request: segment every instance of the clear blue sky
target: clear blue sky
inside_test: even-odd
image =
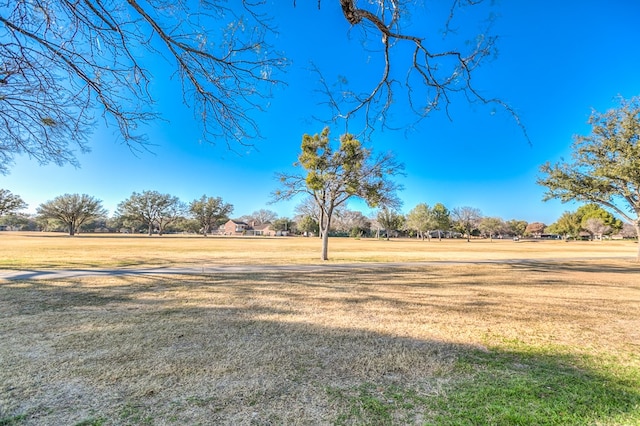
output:
[[[376,150],[393,150],[406,168],[406,176],[398,179],[403,186],[404,213],[423,201],[431,205],[440,202],[451,208],[465,205],[479,208],[487,216],[553,223],[564,210],[575,210],[576,205],[542,201],[544,189],[535,184],[540,164],[569,157],[572,135],[589,133],[588,118],[592,109],[603,111],[616,105],[616,96],[640,96],[640,3],[636,0],[498,1],[493,9],[499,15],[492,32],[499,36],[497,58],[477,71],[476,86],[488,97],[499,97],[517,110],[531,138],[530,146],[513,120],[502,110],[457,100],[450,110],[451,121],[441,112],[435,112],[412,133],[387,131],[374,133],[369,144]],[[135,155],[117,141],[113,128],[96,127],[90,141],[92,153],[79,156],[82,168],[42,166],[25,157],[19,158],[9,175],[0,177],[0,186],[20,195],[34,212],[37,205],[64,193],[86,193],[99,198],[110,212],[134,191],[154,190],[178,196],[186,203],[204,194],[221,197],[235,206],[234,217],[267,207],[283,216],[292,216],[296,202],[267,205],[270,192],[277,187],[274,172],[290,171],[298,153],[302,134],[320,132],[323,125],[310,117],[319,115],[316,77],[307,71],[311,60],[340,74],[363,77],[377,77],[379,69],[366,63],[366,53],[358,49],[359,32],[350,32],[336,1],[324,0],[319,12],[315,0],[298,0],[295,10],[291,1],[274,0],[272,7],[280,30],[278,46],[293,62],[284,78],[289,84],[277,90],[267,113],[256,116],[264,137],[251,149],[238,148],[239,154],[228,151],[224,140],[214,146],[200,143],[200,129],[179,95],[179,81],[166,82],[159,71],[154,86],[159,110],[168,121],[160,121],[148,129],[152,153],[143,152]],[[420,8],[413,13],[414,25],[426,11]],[[342,129],[334,128],[333,135],[337,137]]]

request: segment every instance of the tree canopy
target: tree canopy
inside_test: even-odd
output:
[[[509,232],[511,232],[514,236],[519,237],[523,236],[525,232],[528,225],[527,221],[512,219],[505,222],[505,224]]]
[[[218,197],[208,197],[204,194],[200,199],[194,200],[189,204],[189,211],[198,222],[200,226],[200,232],[206,237],[210,231],[217,226],[233,212],[233,205],[223,202],[222,198]]]
[[[601,238],[605,234],[622,231],[623,223],[612,214],[594,202],[580,207],[574,212],[565,211],[558,220],[546,228],[546,232],[561,234],[566,240],[570,237],[577,238],[583,230],[589,232],[593,238]]]
[[[482,218],[482,212],[477,208],[466,206],[454,208],[451,213],[451,216],[457,228],[461,230],[467,237],[467,242],[470,242],[471,232],[478,227],[479,223]]]
[[[86,194],[64,194],[42,204],[37,209],[38,216],[43,219],[52,219],[60,221],[67,226],[70,236],[74,236],[83,224],[93,219],[106,217],[107,211],[102,206],[101,201]]]
[[[182,217],[187,212],[187,207],[175,196],[168,194],[163,194],[157,191],[144,191],[141,193],[134,193],[127,199],[118,204],[116,212],[116,216],[126,221],[143,224],[147,227],[149,236],[153,235],[154,229],[158,229],[158,234],[162,235],[166,226]]]
[[[321,259],[328,260],[328,235],[335,210],[352,198],[362,199],[370,206],[395,206],[400,204],[395,192],[401,188],[389,178],[403,172],[403,166],[396,161],[393,153],[386,153],[375,156],[351,134],[345,134],[340,137],[340,143],[337,149],[331,146],[328,127],[319,134],[302,136],[301,152],[295,165],[305,171],[300,173],[276,173],[281,188],[272,193],[273,202],[290,199],[301,194],[309,195],[314,201],[320,213],[319,225],[323,243]]]
[[[244,0],[236,2],[175,0],[127,1],[52,1],[0,0],[0,172],[6,173],[16,154],[26,154],[42,163],[77,164],[76,152],[89,150],[89,135],[99,116],[104,124],[115,126],[122,140],[134,149],[142,149],[147,141],[141,127],[156,119],[153,64],[164,61],[179,79],[184,104],[193,110],[194,119],[200,123],[204,141],[246,144],[260,134],[254,112],[266,109],[274,86],[285,84],[283,71],[292,60],[276,46],[278,8],[296,6],[296,1],[275,7],[270,2]],[[354,28],[362,38],[361,46],[377,61],[365,65],[379,77],[370,87],[352,87],[347,84],[348,76],[336,83],[326,80],[322,69],[317,68],[320,84],[315,89],[325,94],[323,104],[331,106],[334,115],[320,118],[325,122],[337,119],[349,120],[357,114],[364,118],[365,127],[372,128],[386,122],[394,105],[400,102],[411,107],[417,120],[438,108],[446,108],[459,93],[462,99],[501,104],[517,119],[511,108],[496,98],[487,98],[474,87],[472,76],[480,65],[494,55],[496,39],[489,31],[492,19],[491,2],[480,0],[450,0],[449,6],[438,7],[442,22],[416,26],[411,24],[416,5],[407,0],[357,2],[353,0],[318,0],[317,7],[334,7],[345,19],[344,35],[346,44]],[[478,9],[478,26],[458,23],[457,17],[464,8]]]
[[[376,218],[378,223],[385,231],[385,237],[388,241],[392,232],[394,233],[402,228],[405,224],[405,217],[394,209],[384,205],[378,212]]]
[[[527,224],[524,234],[526,235],[539,237],[540,236],[544,233],[547,227],[545,223],[539,222],[532,222]]]
[[[572,162],[546,163],[541,168],[543,176],[538,179],[538,183],[548,188],[544,200],[557,198],[564,202],[574,200],[594,203],[614,211],[635,227],[637,233],[640,234],[640,96],[627,100],[621,99],[620,106],[603,113],[593,112],[589,120],[592,130],[588,136],[576,136],[573,145]],[[637,254],[640,262],[640,246]]]
[[[585,226],[586,222],[591,219],[596,219],[602,222],[603,225],[608,227],[612,230],[619,231],[622,227],[622,222],[611,213],[595,203],[591,203],[579,207],[575,213],[582,227],[586,229]]]
[[[432,209],[425,203],[420,203],[409,212],[406,217],[406,225],[410,230],[415,230],[418,236],[423,240],[425,239],[425,235],[430,240],[430,231],[434,230],[438,225]],[[380,217],[377,218],[380,222]]]
[[[505,229],[505,225],[504,221],[500,218],[496,217],[484,217],[479,221],[478,226],[479,230],[484,234],[488,236],[492,240],[494,236],[500,233]]]
[[[27,204],[22,199],[19,195],[14,194],[9,190],[0,188],[0,216],[17,213],[19,211],[27,208]]]
[[[547,227],[548,232],[555,233],[559,234],[563,236],[565,240],[570,237],[577,238],[579,234],[581,227],[581,221],[576,212],[565,211],[556,222]]]
[[[436,203],[431,210],[437,226],[439,241],[442,237],[442,231],[449,230],[451,226],[451,214],[447,208],[441,203]]]

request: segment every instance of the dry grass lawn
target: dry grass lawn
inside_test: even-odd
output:
[[[320,242],[318,238],[215,237],[181,236],[170,235],[149,237],[140,235],[84,234],[72,238],[60,233],[26,233],[0,232],[0,269],[115,267],[234,265],[251,264],[297,264],[320,263]],[[475,240],[468,244],[465,240],[420,241],[415,239],[393,239],[389,241],[371,239],[331,238],[329,245],[330,262],[404,262],[448,260],[553,259],[596,257],[634,258],[637,253],[637,243],[628,241],[598,242],[527,241]]]
[[[146,277],[132,276],[46,280],[0,281],[0,425],[171,425],[194,424],[264,425],[295,424],[640,424],[640,265],[630,260],[636,251],[633,244],[568,243],[402,242],[331,240],[334,261],[469,259],[536,259],[502,264],[449,264],[382,269],[364,268],[312,274],[264,273]],[[11,237],[0,237],[3,268],[69,266],[191,265],[189,253],[199,262],[256,262],[314,261],[320,244],[303,239],[207,239]],[[570,257],[602,257],[597,260],[557,260]]]

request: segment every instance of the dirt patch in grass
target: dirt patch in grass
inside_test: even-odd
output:
[[[190,276],[86,278],[60,281],[21,281],[0,283],[0,390],[0,420],[5,424],[406,424],[474,422],[478,424],[632,424],[640,421],[640,290],[638,265],[624,261],[592,261],[400,268],[378,271],[367,269],[313,274],[263,273]]]

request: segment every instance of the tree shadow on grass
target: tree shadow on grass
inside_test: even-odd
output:
[[[473,345],[455,344],[442,340],[409,338],[334,319],[328,316],[311,317],[327,309],[336,294],[378,307],[395,296],[362,295],[363,289],[331,273],[308,276],[284,274],[243,274],[214,277],[112,277],[110,283],[89,288],[82,279],[53,283],[30,281],[0,286],[1,330],[3,371],[0,375],[0,424],[233,424],[505,424],[620,424],[640,421],[640,370],[629,367],[601,368],[596,360],[532,348],[487,350]],[[378,276],[381,283],[403,278],[396,272]],[[437,299],[422,307],[449,309]],[[309,297],[325,295],[325,303]],[[408,307],[393,299],[401,311]]]
[[[598,273],[608,273],[638,275],[640,274],[640,264],[633,259],[583,259],[585,260],[545,261],[540,260],[536,261],[528,261],[514,262],[515,265],[526,269],[551,272],[556,271]]]

